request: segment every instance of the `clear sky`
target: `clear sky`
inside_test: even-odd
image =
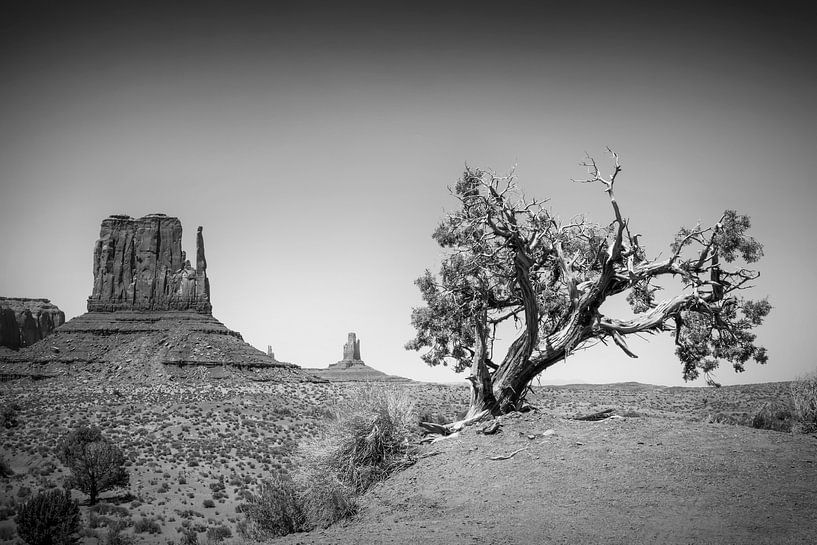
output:
[[[571,182],[586,151],[601,158],[607,145],[619,152],[624,166],[616,196],[652,256],[665,251],[679,226],[716,221],[726,207],[751,215],[754,235],[767,251],[753,297],[769,296],[775,309],[758,334],[771,353],[767,366],[750,365],[738,376],[725,364],[716,376],[724,384],[792,379],[817,367],[808,326],[815,310],[817,207],[817,48],[814,40],[815,8],[769,1],[761,12],[737,2],[624,9],[614,3],[572,3],[569,9],[540,2],[434,3],[201,2],[163,6],[26,2],[3,10],[0,24],[0,295],[50,298],[71,317],[82,313],[92,286],[92,252],[102,218],[116,212],[135,217],[159,211],[182,219],[187,255],[195,251],[195,228],[203,224],[215,316],[259,349],[272,344],[278,359],[319,368],[339,360],[347,332],[358,332],[364,361],[383,371],[417,379],[446,381],[461,378],[445,368],[430,369],[402,346],[412,335],[410,311],[421,302],[413,281],[426,268],[437,269],[440,254],[429,234],[454,202],[447,192],[467,164],[504,172],[516,164],[519,181],[529,195],[550,198],[553,211],[567,217],[582,212],[599,222],[610,221],[609,205],[600,189]],[[542,380],[619,381],[684,384],[669,338],[630,342],[638,361],[604,347],[583,351],[547,371]]]

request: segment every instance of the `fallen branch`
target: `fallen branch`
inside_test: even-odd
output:
[[[517,454],[522,451],[527,450],[528,447],[523,447],[507,455],[502,455],[490,457],[487,459],[492,460],[504,460],[509,459],[516,455]]]
[[[576,417],[575,416],[574,420],[585,421],[597,421],[605,419],[611,416],[614,409],[606,409],[606,410],[584,416]]]

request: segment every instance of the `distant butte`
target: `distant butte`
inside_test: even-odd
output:
[[[182,229],[180,219],[162,214],[152,214],[138,219],[123,215],[113,215],[103,221],[93,255],[94,280],[87,313],[72,319],[55,330],[46,342],[39,342],[17,352],[5,351],[0,356],[0,376],[44,376],[66,375],[82,370],[106,377],[152,381],[185,378],[223,378],[234,377],[268,381],[313,381],[317,379],[293,364],[281,362],[244,342],[240,333],[231,330],[213,317],[202,228],[197,228],[195,269],[181,249]]]
[[[350,332],[347,337],[347,341],[343,347],[343,356],[341,360],[328,366],[328,368],[304,368],[305,371],[332,382],[361,381],[406,382],[410,380],[397,376],[388,375],[365,364],[361,358],[360,341],[354,332]]]
[[[330,369],[347,369],[354,366],[365,366],[360,354],[360,342],[356,337],[356,333],[350,332],[348,334],[347,341],[344,345],[343,350],[343,356],[341,360],[333,364],[328,365]]]

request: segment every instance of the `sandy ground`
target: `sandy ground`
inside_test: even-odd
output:
[[[501,434],[486,437],[469,431],[459,437],[424,447],[418,464],[376,487],[365,497],[361,513],[353,521],[325,530],[289,536],[272,541],[277,544],[375,544],[386,543],[439,544],[462,543],[509,544],[642,544],[817,544],[817,438],[727,425],[698,423],[645,417],[585,423],[536,413],[506,417]],[[493,456],[509,454],[521,448],[525,448],[508,460],[489,460]],[[551,428],[555,434],[541,435]]]

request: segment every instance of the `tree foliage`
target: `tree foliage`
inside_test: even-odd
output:
[[[418,350],[428,365],[452,365],[457,372],[469,369],[474,392],[471,415],[481,410],[506,411],[518,407],[534,377],[575,350],[592,342],[612,342],[632,357],[636,357],[625,342],[628,335],[669,331],[674,337],[684,379],[691,380],[703,373],[709,379],[720,361],[729,361],[738,372],[750,358],[764,364],[768,358],[753,332],[772,309],[767,300],[753,301],[739,295],[760,273],[745,267],[758,261],[763,255],[762,245],[747,234],[751,226],[749,217],[729,209],[711,226],[682,227],[671,244],[668,257],[652,259],[622,214],[613,189],[621,170],[618,156],[610,151],[613,167],[606,177],[591,157],[584,164],[589,176],[575,181],[602,186],[614,212],[611,224],[597,225],[580,216],[564,221],[550,211],[543,202],[525,197],[512,174],[504,177],[469,167],[451,191],[460,205],[445,216],[432,235],[445,252],[438,275],[428,270],[416,281],[425,304],[411,312],[417,335],[406,344],[407,349]],[[627,320],[605,315],[600,308],[608,298],[624,293],[636,317]],[[494,354],[495,330],[503,324],[513,324],[517,335],[504,355]],[[683,286],[681,294],[659,302],[657,297],[663,278],[678,278]]]
[[[125,459],[121,449],[104,437],[98,428],[81,426],[64,437],[60,442],[57,449],[57,456],[64,465],[71,470],[72,475],[67,484],[89,495],[91,505],[95,504],[100,493],[119,487],[126,487],[129,483],[129,475],[124,467]]]

